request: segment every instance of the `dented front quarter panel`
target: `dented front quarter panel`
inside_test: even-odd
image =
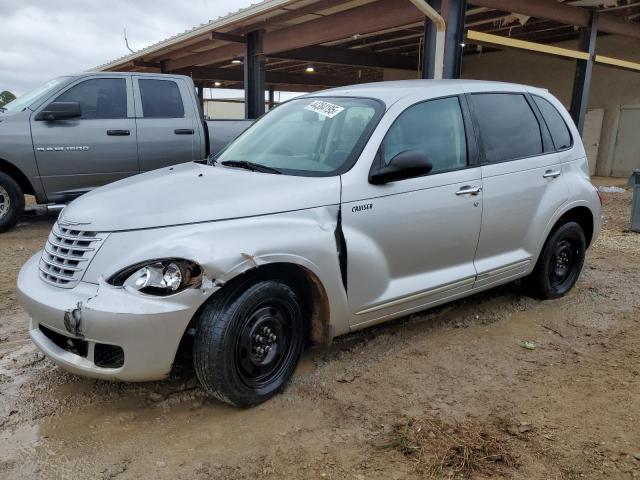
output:
[[[203,294],[196,299],[196,308],[206,301],[209,296],[231,279],[247,271],[266,264],[285,263],[299,265],[314,274],[320,281],[325,289],[330,307],[331,323],[336,335],[347,332],[349,328],[346,297],[341,278],[335,239],[339,205],[327,206],[262,216],[181,226],[112,233],[92,262],[83,278],[83,282],[98,283],[107,279],[117,272],[134,264],[155,259],[180,258],[197,262],[203,268],[204,280],[199,291]],[[172,298],[152,297],[153,302],[161,303]]]

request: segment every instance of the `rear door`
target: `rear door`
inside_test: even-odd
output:
[[[139,173],[132,89],[130,77],[97,77],[93,76],[73,82],[62,92],[45,102],[31,117],[31,130],[38,167],[49,201],[60,201],[83,193],[91,189],[134,174]],[[37,114],[53,101],[64,102],[79,102],[82,114],[80,118],[53,121],[35,120]]]
[[[530,269],[537,256],[542,233],[555,212],[568,198],[568,189],[562,178],[562,166],[553,146],[549,132],[532,97],[524,93],[478,93],[467,95],[477,125],[484,156],[482,169],[483,189],[483,202],[482,225],[475,262],[478,275],[475,287],[481,287],[503,282],[521,275]]]
[[[147,171],[193,160],[202,160],[200,153],[202,144],[200,118],[187,82],[179,78],[168,78],[148,76],[135,76],[134,82],[135,99],[138,135],[138,152],[141,171]]]

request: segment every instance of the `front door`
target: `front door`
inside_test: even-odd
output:
[[[379,161],[388,164],[400,151],[417,150],[427,155],[433,165],[431,173],[425,176],[379,185],[367,184],[357,191],[345,188],[343,192],[342,221],[347,253],[347,294],[354,325],[373,323],[398,314],[422,308],[466,292],[472,288],[476,273],[473,263],[480,229],[482,207],[481,168],[473,164],[467,143],[465,120],[462,107],[464,99],[453,96],[427,101],[411,106],[399,115],[387,133],[379,151]]]
[[[130,80],[126,78],[105,77],[101,78],[92,77],[72,84],[63,92],[40,109],[52,102],[79,102],[81,109],[81,118],[51,121],[35,120],[38,110],[32,115],[31,126],[35,153],[39,172],[50,202],[65,200],[94,188],[138,173],[138,155],[136,141],[136,128],[133,109]]]
[[[186,82],[178,79],[167,79],[146,76],[135,78],[138,139],[138,147],[141,171],[147,171],[194,160],[203,160],[195,157],[201,150],[201,140],[200,136],[202,129],[198,123],[200,117],[192,101],[193,93],[188,92]]]

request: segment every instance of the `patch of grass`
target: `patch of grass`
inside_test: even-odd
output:
[[[510,451],[503,432],[491,424],[484,424],[474,420],[467,420],[454,424],[448,424],[439,419],[427,417],[427,418],[410,418],[400,423],[396,424],[392,432],[391,446],[415,461],[417,471],[427,478],[468,478],[476,474],[489,475],[501,473],[518,466]]]

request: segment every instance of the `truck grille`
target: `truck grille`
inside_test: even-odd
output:
[[[46,282],[62,288],[72,288],[78,284],[91,260],[108,234],[93,232],[88,232],[59,226],[57,222],[51,231],[39,262],[40,276]]]

